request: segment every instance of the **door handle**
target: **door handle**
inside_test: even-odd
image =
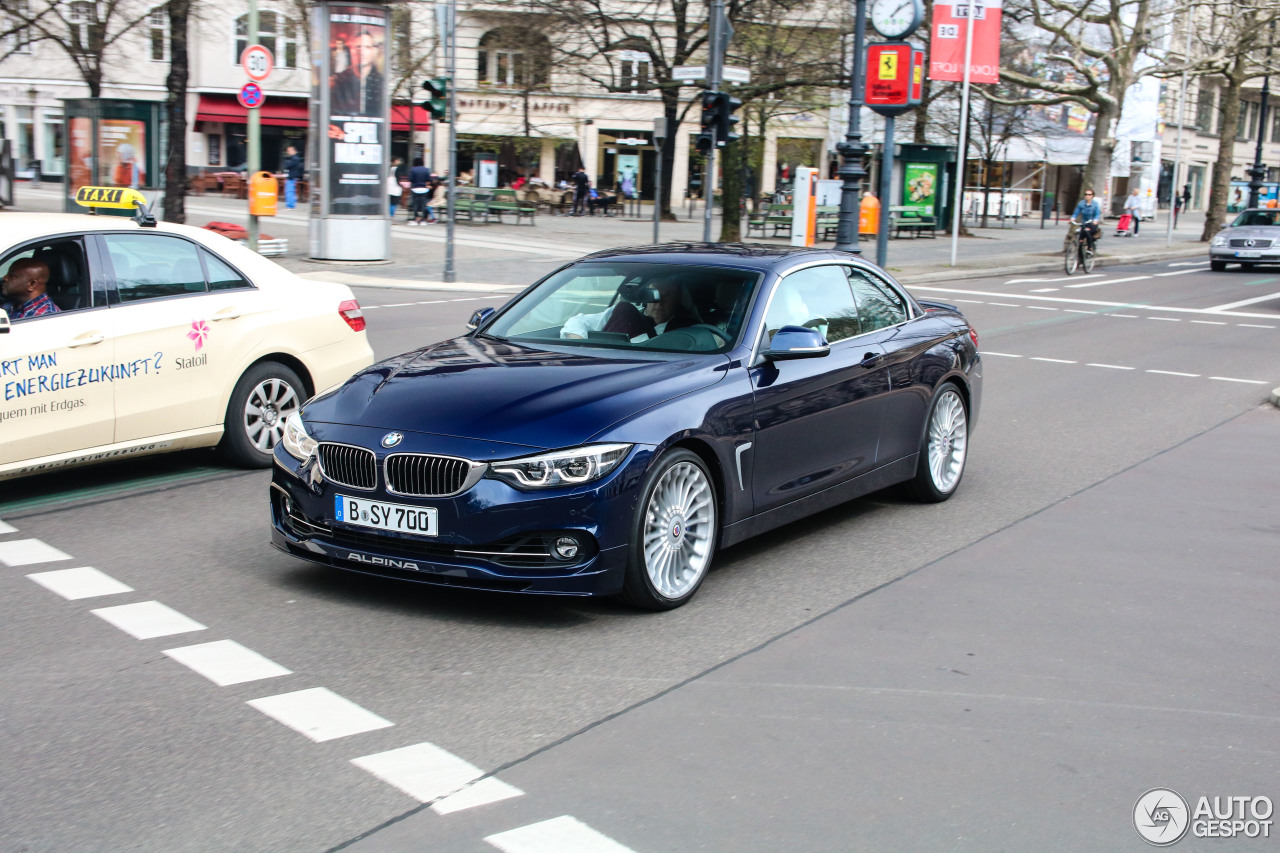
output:
[[[864,355],[859,365],[865,368],[873,367],[880,362],[883,357],[883,353],[873,352],[867,352]]]
[[[99,344],[105,340],[105,335],[98,333],[92,333],[75,338],[68,343],[68,347],[75,348]]]
[[[242,316],[239,309],[233,308],[228,308],[213,315],[212,320],[216,322],[219,321],[236,319]]]

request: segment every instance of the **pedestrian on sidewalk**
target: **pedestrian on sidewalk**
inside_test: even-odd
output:
[[[411,219],[412,224],[419,225],[427,220],[427,206],[429,187],[431,176],[430,170],[426,168],[422,157],[416,157],[413,161],[413,166],[409,172],[410,191],[412,204]]]
[[[401,203],[403,191],[397,173],[402,163],[401,158],[397,157],[392,160],[390,169],[386,179],[386,186],[389,202],[389,217],[394,220],[397,209]]]
[[[1141,215],[1141,207],[1140,190],[1134,187],[1131,194],[1126,200],[1124,206],[1124,212],[1131,216],[1132,224],[1132,230],[1135,237],[1139,234],[1139,226]]]
[[[575,188],[574,199],[570,215],[577,216],[583,215],[587,206],[589,188],[591,181],[584,169],[580,167],[571,178]]]
[[[285,205],[287,209],[295,209],[297,201],[297,182],[303,179],[305,165],[297,150],[292,144],[285,148],[286,156],[284,168],[286,174],[285,187]]]

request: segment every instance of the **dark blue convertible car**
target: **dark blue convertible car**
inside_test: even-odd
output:
[[[433,584],[534,593],[622,596],[641,608],[666,609],[686,603],[701,585],[717,549],[875,490],[903,482],[921,501],[945,501],[960,484],[980,401],[981,369],[976,333],[954,306],[917,301],[880,269],[848,253],[777,246],[678,244],[599,252],[562,267],[499,309],[477,311],[469,334],[384,360],[307,403],[289,422],[276,454],[271,496],[274,546],[291,554],[333,567]]]

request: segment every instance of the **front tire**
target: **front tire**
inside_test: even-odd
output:
[[[677,449],[663,455],[646,476],[632,529],[632,542],[626,567],[622,597],[637,608],[655,611],[670,610],[685,604],[693,597],[705,577],[714,554],[718,530],[717,505],[715,486],[706,466],[698,456],[687,450]]]
[[[910,485],[910,490],[917,500],[927,503],[937,503],[949,499],[955,492],[963,475],[967,459],[968,431],[967,409],[959,388],[953,383],[947,382],[940,385],[931,404],[920,448],[916,474]]]
[[[275,362],[262,362],[251,367],[238,381],[228,402],[224,425],[224,435],[218,449],[229,463],[245,468],[264,468],[271,466],[274,448],[282,439],[285,420],[300,409],[305,393],[305,386],[294,370]]]
[[[1091,273],[1094,267],[1096,255],[1095,254],[1096,250],[1091,250],[1086,247],[1082,250],[1083,256],[1083,267],[1086,274]]]
[[[1064,267],[1067,275],[1073,275],[1077,270],[1079,263],[1079,247],[1074,243],[1066,250]]]
[[[1210,270],[1216,272],[1221,272],[1225,271],[1227,266],[1226,262],[1214,260],[1210,261]]]

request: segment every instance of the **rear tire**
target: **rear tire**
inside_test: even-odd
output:
[[[229,399],[224,424],[224,435],[218,449],[227,461],[239,467],[263,468],[271,466],[274,449],[281,439],[285,420],[300,409],[306,392],[303,382],[293,370],[277,362],[262,362],[253,366],[240,377]]]
[[[1086,247],[1082,250],[1083,256],[1083,265],[1085,273],[1092,273],[1096,259],[1095,250],[1091,250]]]
[[[714,554],[718,531],[716,487],[705,465],[697,455],[687,450],[677,449],[665,454],[654,464],[645,478],[636,511],[621,597],[635,607],[653,611],[670,610],[687,603],[694,595],[708,572]]]
[[[1210,270],[1216,272],[1221,272],[1225,271],[1227,266],[1226,262],[1214,260],[1210,262]]]
[[[962,478],[967,460],[968,436],[967,408],[959,388],[953,382],[945,382],[938,387],[929,408],[929,413],[921,441],[916,474],[909,487],[911,493],[919,502],[936,503],[949,499],[955,492]]]
[[[1067,275],[1073,275],[1079,267],[1079,251],[1078,246],[1073,243],[1065,252],[1065,260],[1064,267]]]

